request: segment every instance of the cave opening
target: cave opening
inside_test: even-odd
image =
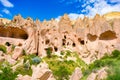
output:
[[[81,40],[81,38],[78,38],[78,42],[80,42],[80,44],[84,45],[85,44],[84,40]]]
[[[88,40],[93,41],[94,41],[98,38],[97,37],[96,35],[88,34],[87,35]]]
[[[100,34],[99,40],[112,40],[117,38],[116,33],[112,31],[108,30],[110,31],[105,31],[104,33]]]
[[[77,44],[73,43],[72,46],[75,47],[76,45]]]
[[[64,39],[62,39],[62,45],[65,46],[66,42],[66,40]]]
[[[54,48],[55,52],[59,51],[58,50],[58,49],[55,45]]]
[[[83,46],[85,44],[84,41],[85,40],[81,40],[80,42]]]
[[[50,43],[50,40],[48,38],[45,42],[46,45]]]
[[[66,35],[64,35],[64,39],[66,39]]]
[[[20,29],[16,27],[1,27],[0,25],[0,37],[5,37],[12,38],[23,39],[27,39],[28,38],[28,34],[22,29]]]

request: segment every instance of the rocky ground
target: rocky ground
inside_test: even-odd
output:
[[[83,60],[79,58],[79,56],[76,52],[72,52],[68,50],[61,52],[59,56],[54,54],[49,51],[48,50],[47,56],[42,58],[37,56],[38,55],[32,54],[28,54],[28,55],[25,53],[20,57],[16,60],[13,59],[11,54],[9,52],[9,54],[4,52],[4,48],[1,48],[1,45],[0,48],[0,80],[118,80],[120,79],[119,75],[120,71],[119,64],[120,66],[120,51],[116,50],[113,51],[111,55],[107,55],[107,53],[105,56],[98,60],[96,60],[88,65]]]

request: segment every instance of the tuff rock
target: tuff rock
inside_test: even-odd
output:
[[[6,47],[8,47],[8,51],[8,52],[13,51],[9,49],[9,47],[15,46],[12,56],[13,59],[17,59],[19,56],[23,55],[22,53],[24,50],[24,53],[29,54],[36,54],[42,57],[46,56],[46,49],[50,47],[52,50],[52,52],[59,55],[59,51],[60,52],[63,50],[70,50],[74,51],[78,53],[80,58],[86,62],[88,64],[89,64],[94,61],[94,60],[99,59],[106,53],[112,53],[110,52],[116,49],[120,50],[120,18],[115,18],[117,17],[112,16],[112,18],[105,15],[101,16],[97,14],[94,18],[90,19],[91,18],[84,17],[83,19],[79,18],[74,21],[73,21],[69,18],[67,14],[66,14],[62,17],[61,17],[60,21],[55,21],[57,20],[53,19],[49,21],[45,21],[41,22],[38,20],[34,21],[30,18],[25,19],[20,16],[22,15],[18,15],[13,18],[13,20],[9,21],[11,20],[3,21],[5,20],[0,20],[0,42],[1,44],[5,44],[7,42],[11,45]]]

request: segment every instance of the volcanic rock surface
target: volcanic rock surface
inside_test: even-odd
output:
[[[80,18],[76,19],[74,23],[73,22],[68,16],[67,14],[61,17],[60,21],[57,21],[53,19],[49,21],[45,21],[41,22],[38,20],[34,21],[30,18],[24,19],[19,15],[16,16],[12,19],[14,20],[3,22],[2,18],[0,21],[0,42],[1,44],[5,44],[7,42],[16,46],[13,55],[12,54],[13,59],[17,59],[23,53],[21,53],[24,49],[27,53],[32,54],[36,54],[42,57],[46,56],[46,50],[49,48],[51,48],[52,52],[59,55],[59,52],[63,50],[69,50],[77,52],[82,60],[83,60],[88,64],[92,62],[97,59],[100,59],[106,53],[112,53],[110,52],[116,49],[120,50],[120,18],[117,18],[112,15],[112,18],[108,17],[110,18],[107,17],[113,13],[110,13],[103,16],[101,16],[97,14],[96,15],[93,19],[90,19],[86,17],[83,19]],[[12,46],[8,46],[8,48],[10,47]]]

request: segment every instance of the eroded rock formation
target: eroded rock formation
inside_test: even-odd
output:
[[[34,22],[31,18],[23,19],[20,15],[16,16],[8,23],[2,22],[2,19],[0,22],[0,44],[4,44],[7,42],[16,46],[12,56],[13,56],[14,59],[17,59],[22,53],[20,52],[24,51],[29,54],[36,54],[42,57],[45,56],[46,56],[46,50],[49,48],[51,48],[52,52],[59,55],[59,53],[63,50],[71,50],[77,52],[84,61],[88,64],[93,61],[97,59],[100,59],[105,53],[109,53],[108,54],[115,49],[116,49],[120,50],[120,18],[116,18],[109,19],[104,16],[101,16],[97,14],[93,19],[90,19],[86,17],[83,19],[78,18],[76,21],[72,22],[69,17],[65,14],[60,20],[59,22],[53,19],[49,21],[45,21],[41,22],[38,20],[37,20]],[[10,47],[12,46],[8,46],[8,48]]]

